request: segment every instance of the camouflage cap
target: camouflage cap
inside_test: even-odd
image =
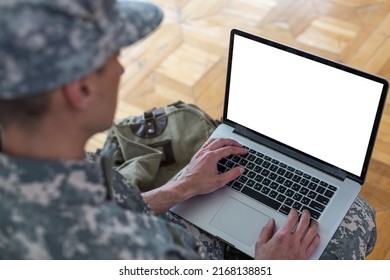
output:
[[[13,99],[31,96],[52,90],[66,83],[79,78],[101,67],[114,52],[141,39],[156,28],[160,23],[163,17],[160,9],[152,4],[136,1],[94,0],[0,0],[0,99]]]

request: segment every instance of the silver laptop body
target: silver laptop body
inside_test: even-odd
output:
[[[250,164],[242,178],[210,194],[195,197],[172,208],[171,211],[250,256],[254,257],[255,243],[263,227],[271,217],[275,219],[277,228],[284,224],[288,210],[292,207],[300,207],[303,194],[319,188],[322,192],[305,199],[309,206],[303,206],[314,214],[319,223],[320,245],[310,258],[315,259],[319,258],[361,189],[365,179],[388,89],[387,80],[352,68],[240,30],[232,30],[231,34],[223,121],[210,138],[233,138],[261,157],[257,168]],[[305,186],[298,187],[294,182],[300,180]],[[282,173],[288,174],[287,179],[279,178]],[[265,197],[265,193],[274,195],[271,199]],[[302,175],[307,179],[297,179],[297,174]],[[237,162],[246,166],[246,160]],[[296,191],[287,189],[293,185]],[[271,163],[262,163],[265,158]],[[327,193],[332,193],[328,202]],[[230,156],[225,162],[232,160]]]

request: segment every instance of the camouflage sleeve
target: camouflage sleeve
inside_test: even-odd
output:
[[[106,200],[99,165],[81,162],[40,161],[25,159],[11,160],[0,156],[0,259],[200,259],[206,257],[204,245],[181,227],[160,217],[148,215],[146,206],[137,190],[126,184],[119,184],[113,200]]]
[[[359,195],[347,213],[339,227],[326,248],[320,259],[344,259],[348,260],[357,259],[363,259],[371,253],[376,242],[377,231],[376,233],[376,215],[375,210],[363,199]]]
[[[96,211],[92,209],[83,209],[87,215],[84,215],[85,221],[81,221],[74,226],[66,229],[68,236],[73,238],[67,238],[67,244],[63,247],[62,253],[54,258],[87,259],[200,259],[205,257],[205,250],[201,243],[184,230],[175,225],[157,217],[149,216],[121,209],[115,205],[108,204]]]
[[[6,207],[0,219],[1,226],[0,233],[0,259],[7,259],[200,259],[206,256],[204,247],[200,242],[183,229],[160,218],[125,210],[114,202],[97,205],[86,204],[78,206],[66,205],[58,205],[58,209],[45,205],[29,205],[25,203],[23,207]]]

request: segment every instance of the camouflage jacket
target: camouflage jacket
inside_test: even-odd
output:
[[[136,188],[131,186],[118,172],[114,171],[113,182],[114,189],[112,201],[106,198],[107,191],[104,182],[104,177],[99,160],[89,161],[57,161],[14,158],[0,153],[0,259],[197,259],[205,257],[204,248],[201,243],[181,227],[168,221],[163,217],[152,216],[149,209]]]

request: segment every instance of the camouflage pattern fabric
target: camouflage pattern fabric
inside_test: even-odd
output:
[[[353,204],[347,213],[339,227],[321,257],[321,259],[341,259],[350,260],[363,259],[371,253],[375,246],[377,234],[376,229],[376,215],[374,210],[362,197],[357,197]]]
[[[103,183],[102,169],[99,162],[39,160],[12,158],[0,153],[0,259],[201,259],[207,257],[205,247],[195,238],[181,227],[161,217],[156,217],[151,215],[138,190],[130,185],[119,173],[114,172],[114,199],[110,201],[106,199],[106,189]]]
[[[179,225],[183,227],[200,241],[201,241],[206,250],[206,255],[208,259],[215,260],[221,260],[226,258],[226,251],[228,247],[225,243],[204,231],[173,213],[168,211],[167,215],[168,219]],[[240,252],[240,259],[242,256]]]
[[[156,6],[148,3],[128,1],[96,0],[0,0],[0,99],[11,99],[25,97],[47,92],[86,75],[102,66],[112,54],[121,48],[129,45],[146,36],[159,25],[163,17],[162,11]]]

